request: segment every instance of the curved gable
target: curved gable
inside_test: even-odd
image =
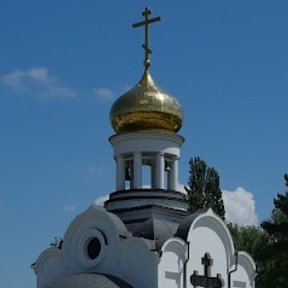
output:
[[[223,243],[225,247],[227,252],[227,256],[229,256],[229,261],[233,258],[235,251],[233,241],[229,231],[226,225],[223,220],[214,213],[212,209],[201,209],[185,218],[183,222],[179,226],[176,235],[186,241],[189,242],[193,240],[193,233],[196,229],[201,227],[205,227],[217,234]]]
[[[87,269],[91,269],[95,272],[99,271],[103,273],[111,271],[116,264],[114,260],[120,257],[119,251],[121,246],[121,240],[130,236],[123,222],[115,215],[96,205],[91,205],[88,209],[75,218],[69,226],[61,243],[61,247],[52,247],[44,251],[38,258],[33,268],[38,277],[38,287],[42,287],[50,281],[54,281],[70,275],[80,273]]]

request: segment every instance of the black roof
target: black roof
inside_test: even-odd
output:
[[[146,239],[152,240],[156,240],[155,241],[156,246],[162,246],[162,245],[166,240],[170,238],[177,232],[178,224],[177,222],[174,222],[163,219],[156,218],[152,217],[154,218],[141,219],[143,220],[135,223],[126,223],[126,226],[128,230],[132,232],[133,236],[142,237]]]

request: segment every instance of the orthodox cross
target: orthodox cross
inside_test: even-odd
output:
[[[197,275],[197,273],[195,270],[192,276],[191,274],[190,280],[191,284],[195,287],[198,286],[206,288],[219,288],[223,287],[223,284],[219,274],[217,274],[217,277],[212,277],[209,275],[210,273],[209,269],[212,264],[212,259],[210,259],[208,253],[205,253],[204,257],[202,257],[202,263],[204,267],[204,275]]]
[[[145,59],[144,61],[145,71],[147,71],[150,65],[149,54],[153,53],[149,46],[149,24],[154,23],[152,22],[157,22],[161,20],[161,17],[148,18],[150,17],[148,16],[152,14],[152,12],[147,6],[141,15],[145,17],[145,20],[140,22],[138,22],[132,25],[133,28],[142,27],[140,26],[145,26],[145,44],[142,45],[145,51]]]

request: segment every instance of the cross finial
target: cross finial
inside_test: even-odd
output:
[[[140,26],[145,26],[145,43],[141,46],[144,48],[145,52],[145,57],[144,64],[145,70],[146,72],[149,68],[150,64],[149,54],[153,53],[149,46],[149,24],[154,23],[152,22],[157,22],[161,20],[161,17],[156,17],[148,19],[150,14],[151,16],[152,12],[147,6],[141,15],[145,17],[145,19],[144,21],[138,22],[132,25],[133,28],[142,27]]]

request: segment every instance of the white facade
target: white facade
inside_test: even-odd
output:
[[[39,257],[33,267],[37,275],[37,288],[56,288],[59,280],[79,274],[96,274],[112,275],[123,280],[135,288],[171,288],[194,287],[191,283],[191,276],[196,272],[199,276],[204,275],[204,266],[201,259],[208,254],[212,264],[208,267],[208,277],[219,277],[223,287],[241,287],[254,288],[255,266],[250,256],[243,252],[238,252],[238,262],[235,267],[235,249],[230,234],[222,220],[210,210],[186,217],[179,226],[175,236],[168,239],[158,248],[155,241],[133,236],[127,229],[123,222],[115,215],[98,206],[93,205],[74,219],[66,231],[61,249],[56,247],[51,247],[43,252]],[[87,246],[94,237],[100,240],[101,248],[98,257],[92,260],[87,251]],[[229,277],[229,271],[234,271]],[[229,286],[229,278],[231,279]]]
[[[63,244],[61,248],[51,247],[44,251],[39,257],[33,267],[37,276],[37,288],[50,287],[59,287],[54,283],[63,278],[77,274],[88,273],[92,273],[107,274],[115,276],[127,281],[133,287],[150,287],[152,282],[155,288],[157,260],[158,257],[156,252],[151,252],[154,248],[153,243],[137,237],[132,237],[121,220],[116,216],[108,212],[101,207],[94,205],[74,219],[68,228],[63,239]],[[99,256],[92,260],[87,253],[87,244],[95,237],[101,241],[101,247]]]

